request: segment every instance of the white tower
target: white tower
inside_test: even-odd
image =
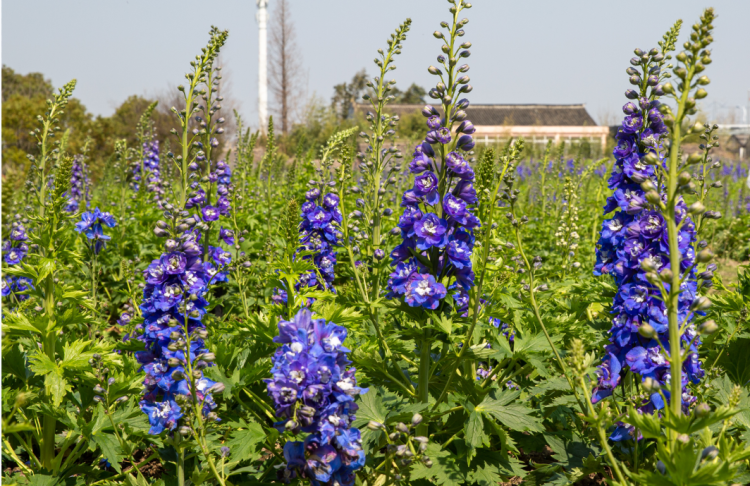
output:
[[[256,14],[256,18],[259,28],[259,67],[258,90],[259,115],[260,131],[266,131],[268,120],[268,113],[267,109],[268,101],[267,72],[267,18],[268,20],[267,10],[268,0],[257,0],[257,4],[258,10]]]

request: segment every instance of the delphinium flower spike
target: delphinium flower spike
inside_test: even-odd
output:
[[[458,12],[471,6],[459,0],[454,8],[455,24],[450,30],[445,23],[449,38],[439,31],[434,36],[451,44],[444,46],[445,55],[438,56],[438,60],[447,72],[431,66],[428,71],[442,80],[429,93],[432,98],[441,100],[443,110],[441,114],[433,105],[426,105],[422,112],[427,119],[426,139],[414,147],[413,158],[409,166],[411,173],[416,175],[413,187],[404,192],[401,203],[404,209],[398,224],[403,241],[391,254],[391,265],[395,267],[388,284],[390,298],[402,297],[409,306],[436,310],[451,289],[454,294],[454,301],[463,301],[474,281],[471,259],[474,242],[473,230],[481,223],[471,210],[478,200],[473,184],[474,176],[470,163],[474,142],[471,136],[476,130],[465,114],[470,101],[459,97],[472,90],[467,73],[469,65],[456,66],[458,59],[469,57],[470,42],[457,45],[457,38],[464,35],[461,27],[468,23],[468,19],[458,20]]]
[[[21,217],[19,213],[14,219],[10,226],[9,239],[2,241],[2,260],[4,265],[11,266],[19,265],[27,255],[29,251],[27,230],[21,221]],[[5,275],[0,282],[2,286],[2,298],[8,297],[17,302],[26,300],[30,297],[23,292],[33,287],[32,282],[29,278],[16,276],[11,276]]]
[[[695,241],[695,225],[690,217],[698,208],[688,208],[681,195],[670,188],[672,184],[683,189],[681,193],[689,192],[690,176],[678,175],[667,158],[673,156],[666,142],[675,122],[669,109],[658,101],[659,97],[675,91],[669,83],[661,84],[669,74],[663,71],[679,30],[679,23],[665,37],[660,49],[654,48],[647,52],[637,49],[627,72],[635,89],[628,90],[625,95],[630,101],[624,105],[625,118],[616,136],[615,165],[608,184],[614,192],[605,205],[605,214],[614,211],[614,216],[604,221],[597,249],[596,275],[612,275],[618,288],[613,304],[613,324],[610,341],[598,372],[599,378],[593,396],[594,403],[612,394],[627,370],[636,373],[648,386],[640,404],[641,413],[652,413],[668,405],[662,397],[666,397],[678,411],[685,412],[694,401],[687,386],[690,382],[697,383],[703,375],[697,351],[700,341],[692,321],[695,313],[705,310],[702,299],[697,297]],[[620,424],[610,437],[614,440],[632,438],[633,427]],[[673,380],[674,364],[684,348],[689,348],[686,362],[679,367],[681,379]],[[660,185],[665,179],[670,185]],[[678,398],[672,396],[676,390]]]
[[[368,391],[357,386],[354,368],[346,368],[351,364],[346,355],[349,351],[343,344],[347,336],[347,329],[322,319],[313,319],[310,311],[303,307],[290,322],[283,320],[278,323],[279,333],[273,340],[280,345],[273,357],[272,378],[266,380],[268,394],[273,400],[277,417],[282,419],[274,425],[278,430],[296,435],[302,433],[307,434],[304,441],[287,441],[284,448],[285,467],[279,471],[279,479],[287,483],[296,478],[309,479],[312,484],[348,486],[355,484],[355,472],[364,466],[365,454],[362,448],[360,430],[351,426],[358,408],[354,400],[356,396]]]
[[[73,161],[73,165],[70,183],[70,189],[66,195],[68,198],[68,203],[65,210],[69,212],[77,212],[83,203],[83,207],[87,207],[89,196],[90,180],[88,176],[88,168],[84,162],[82,156],[76,156]]]
[[[386,79],[387,74],[395,69],[395,56],[399,55],[412,23],[408,17],[391,35],[387,42],[387,49],[378,49],[378,55],[374,61],[379,70],[378,75],[365,84],[371,90],[362,97],[369,109],[365,116],[370,130],[358,133],[366,145],[365,150],[357,155],[363,175],[363,193],[358,217],[368,223],[365,228],[347,231],[347,235],[360,242],[366,254],[370,245],[368,257],[378,260],[374,252],[383,250],[382,220],[393,213],[391,209],[385,207],[383,195],[388,185],[396,183],[396,179],[389,176],[397,168],[392,162],[403,159],[403,155],[393,142],[400,117],[386,112],[386,105],[396,99],[393,95],[397,90],[395,79]],[[370,298],[377,299],[380,295],[382,283],[382,271],[379,265],[373,264],[373,270],[370,274],[372,282]],[[391,147],[385,146],[390,142]]]

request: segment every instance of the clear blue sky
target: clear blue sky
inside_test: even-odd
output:
[[[241,111],[249,121],[257,121],[257,32],[255,0],[6,0],[2,2],[2,62],[21,73],[40,71],[58,86],[72,78],[79,79],[75,95],[95,114],[109,115],[130,94],[153,95],[181,82],[190,62],[206,42],[208,29],[213,24],[230,31],[222,62],[230,70],[235,95],[242,103]],[[619,117],[628,83],[625,71],[634,47],[652,48],[677,18],[685,20],[684,35],[700,15],[706,0],[654,1],[551,0],[537,1],[476,0],[467,14],[466,40],[473,42],[470,73],[475,89],[469,98],[476,103],[585,103],[595,119],[606,113]],[[441,43],[430,35],[442,20],[448,20],[447,1],[431,0],[290,0],[303,62],[308,72],[307,91],[329,101],[333,85],[350,79],[355,72],[364,67],[374,74],[373,57],[396,26],[408,16],[414,21],[393,75],[403,89],[413,82],[429,88],[434,80],[425,70],[437,57]],[[715,0],[709,3],[717,9],[713,63],[706,72],[713,80],[702,108],[714,116],[727,115],[738,104],[747,105],[750,87],[750,0]],[[270,0],[271,15],[276,0]]]

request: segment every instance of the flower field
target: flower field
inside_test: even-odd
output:
[[[410,47],[411,19],[400,23],[383,46],[373,46],[378,75],[367,80],[364,115],[319,139],[300,137],[293,146],[269,124],[253,134],[238,114],[222,111],[220,51],[232,36],[215,26],[179,85],[169,133],[156,130],[156,102],[138,112],[138,122],[106,153],[70,143],[70,132],[61,128],[72,103],[75,79],[56,91],[36,120],[24,177],[2,175],[2,482],[11,485],[359,485],[750,485],[750,334],[747,329],[750,300],[750,181],[748,163],[724,157],[717,124],[697,118],[697,101],[708,97],[715,12],[707,8],[692,26],[679,22],[619,55],[629,83],[618,127],[603,152],[583,143],[538,145],[522,139],[482,145],[470,117],[471,3],[451,0],[434,36],[436,61],[424,63],[435,79],[415,137],[399,132],[402,119],[391,111],[399,53]],[[106,160],[105,171],[93,171],[94,160]],[[231,121],[238,128],[231,138],[224,129]]]

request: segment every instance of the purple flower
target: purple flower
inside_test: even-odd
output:
[[[437,247],[441,248],[445,246],[447,242],[447,222],[441,218],[432,213],[430,213],[414,223],[414,230],[417,237],[416,247],[421,250],[426,250],[432,247]]]
[[[210,206],[204,206],[202,210],[203,219],[210,222],[218,220],[220,215],[219,211],[216,207]]]
[[[110,228],[116,226],[116,219],[108,212],[101,212],[98,207],[92,212],[84,212],[81,216],[81,220],[75,226],[76,231],[85,235],[88,240],[93,240],[93,250],[97,255],[105,245],[105,242],[111,238],[104,234],[102,224]]]
[[[475,145],[473,138],[469,135],[463,135],[459,137],[456,146],[456,148],[461,150],[468,151],[472,150]]]
[[[427,171],[416,177],[415,180],[413,190],[415,195],[423,199],[428,204],[433,205],[437,204],[439,200],[438,187],[438,178],[432,171]]]
[[[274,425],[281,431],[289,430],[294,434],[303,433],[307,434],[305,441],[287,441],[284,448],[285,468],[279,473],[280,479],[291,479],[297,477],[308,477],[325,483],[335,476],[350,475],[365,464],[359,431],[351,427],[357,407],[353,397],[367,391],[357,386],[354,370],[346,368],[350,363],[346,356],[349,350],[342,345],[348,335],[346,329],[321,319],[313,319],[310,311],[303,307],[291,321],[279,321],[279,334],[273,340],[280,345],[272,359],[271,378],[265,380],[268,394],[273,401],[277,416],[282,419]]]
[[[640,98],[637,104],[628,102],[623,109],[627,115],[616,135],[615,162],[608,184],[613,191],[605,206],[605,214],[615,210],[615,215],[603,222],[596,253],[595,275],[612,274],[617,288],[612,307],[613,320],[606,354],[598,370],[599,379],[592,396],[595,402],[612,395],[619,383],[621,373],[627,369],[643,378],[649,377],[664,385],[671,380],[670,365],[658,342],[669,348],[669,328],[665,305],[657,288],[649,282],[641,265],[648,259],[657,270],[668,268],[670,259],[666,223],[662,214],[647,201],[639,183],[650,180],[664,198],[664,188],[659,186],[653,167],[644,163],[643,159],[648,151],[661,149],[667,131],[656,101]],[[694,400],[687,388],[688,381],[695,383],[703,376],[699,360],[692,358],[700,342],[692,323],[689,308],[697,292],[697,284],[692,266],[694,258],[695,227],[688,217],[686,204],[680,198],[675,209],[675,220],[682,225],[678,237],[681,266],[679,270],[684,281],[678,301],[678,320],[685,327],[679,342],[684,346],[690,345],[689,359],[683,365],[683,392],[680,398],[685,412]],[[639,405],[640,413],[653,413],[666,405],[660,394],[654,394]],[[633,428],[620,423],[611,436],[612,440],[633,439]],[[638,329],[645,323],[651,324],[659,340],[641,337]],[[627,96],[635,100],[639,96],[634,92]],[[639,147],[651,147],[644,152],[639,152]],[[669,391],[665,389],[664,394],[670,400]]]
[[[453,195],[463,200],[468,204],[472,205],[478,202],[476,191],[473,186],[472,182],[465,180],[460,180],[456,185],[453,191]]]
[[[433,115],[428,118],[427,122],[427,126],[432,130],[436,130],[440,128],[441,126],[441,120],[439,116],[437,115]]]
[[[446,254],[447,254],[451,263],[458,269],[471,268],[471,250],[465,242],[454,240],[449,242]]]
[[[219,238],[223,240],[225,244],[232,246],[235,244],[234,233],[231,229],[226,229],[222,226],[220,230],[219,237]]]
[[[450,152],[446,158],[446,163],[452,174],[462,179],[469,180],[473,180],[474,176],[474,173],[468,163],[459,152]]]
[[[232,262],[231,261],[232,257],[230,253],[220,247],[210,247],[210,253],[212,258],[216,264],[220,266],[225,266]]]
[[[437,282],[433,276],[428,274],[417,274],[407,283],[406,294],[406,301],[409,306],[414,307],[422,307],[435,310],[446,295],[446,289],[444,285]]]
[[[426,139],[424,140],[430,144],[435,144],[439,143],[444,145],[449,143],[451,140],[451,134],[448,128],[444,127],[440,127],[442,128],[435,129],[427,133]]]

